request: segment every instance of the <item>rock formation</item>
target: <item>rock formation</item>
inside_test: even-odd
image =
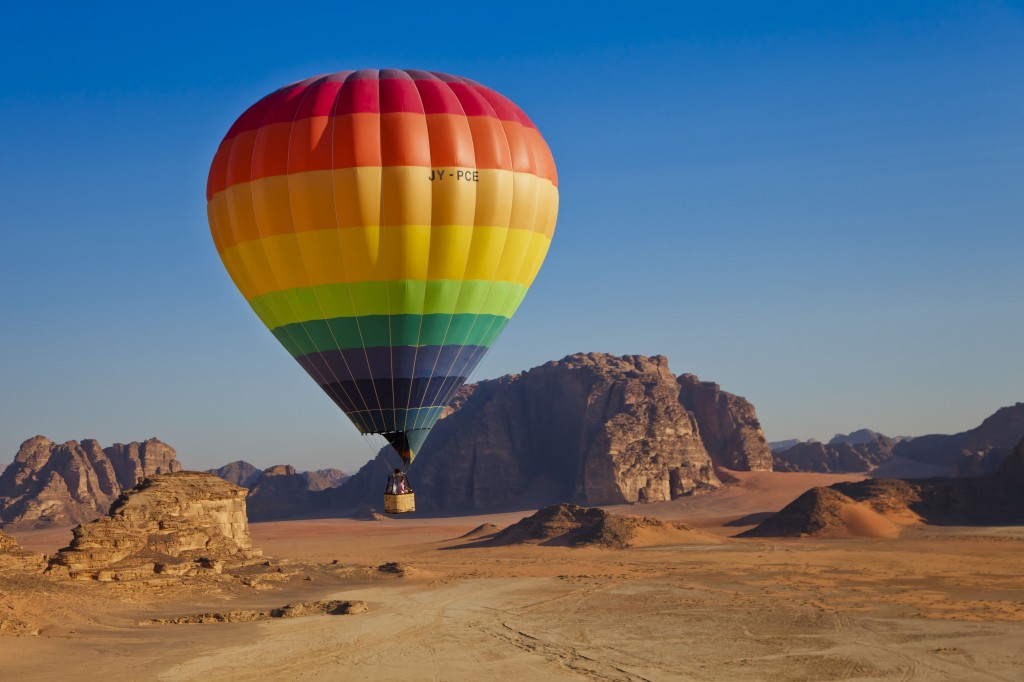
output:
[[[438,423],[410,472],[417,495],[417,509],[430,512],[534,507],[569,500],[591,505],[667,500],[720,485],[710,457],[700,436],[697,419],[679,401],[679,386],[664,357],[622,356],[593,353],[573,355],[518,374],[480,382],[462,394],[457,409]],[[334,492],[331,508],[354,509],[378,503],[387,472],[395,462],[384,452]]]
[[[751,404],[689,374],[677,380],[664,357],[621,356],[593,353],[572,355],[522,373],[462,387],[452,401],[410,471],[419,511],[428,513],[530,508],[566,501],[597,504],[667,500],[722,485],[713,468],[715,460],[743,469],[770,467],[770,453]],[[339,488],[303,494],[296,482],[275,481],[273,485],[257,486],[250,498],[251,519],[262,520],[300,515],[316,516],[346,514],[382,504],[380,498],[388,473],[400,463],[390,447],[386,447]],[[714,452],[710,454],[701,436],[705,428],[702,418],[713,420],[707,426]],[[681,384],[702,416],[688,410],[683,403]]]
[[[546,507],[485,539],[472,544],[476,546],[494,546],[518,544],[532,544],[566,546],[595,546],[619,549],[629,547],[688,542],[713,543],[716,539],[679,522],[667,522],[648,517],[628,515],[616,515],[598,508],[589,508],[567,504]]]
[[[122,580],[151,577],[155,575],[182,575],[221,570],[225,562],[240,561],[254,557],[246,514],[246,490],[209,474],[197,472],[149,475],[117,499],[106,516],[73,529],[74,538],[70,546],[61,550],[51,561],[50,572],[67,570],[72,577],[85,579]]]
[[[758,526],[742,535],[748,537],[796,537],[809,536],[826,538],[859,537],[893,538],[899,536],[899,527],[869,505],[865,505],[833,488],[827,487],[816,487],[805,492],[779,512],[767,519]]]
[[[735,470],[772,471],[772,454],[752,404],[744,398],[721,390],[718,384],[711,382],[702,382],[693,373],[678,376],[679,400],[695,417],[705,446],[716,465]]]
[[[860,504],[879,516],[920,519],[926,522],[941,524],[997,523],[1016,523],[1024,520],[1024,438],[993,475],[969,478],[937,478],[913,481],[878,479],[841,483],[825,488],[811,489],[744,536],[789,536],[806,535],[837,536],[849,533],[851,518],[849,512],[851,505]],[[871,521],[861,512],[854,522]]]
[[[156,439],[102,448],[95,440],[71,441],[58,445],[41,435],[23,442],[14,460],[0,476],[0,523],[20,527],[41,527],[79,523],[93,519],[103,514],[124,489],[131,488],[144,476],[179,471],[181,467],[172,448]]]
[[[310,515],[315,513],[319,499],[315,494],[311,496],[307,478],[290,465],[276,465],[263,471],[253,487],[248,500],[248,512],[250,520],[257,521]]]
[[[774,453],[774,469],[781,471],[804,471],[832,473],[869,471],[890,458],[897,441],[882,434],[864,429],[845,436],[838,434],[827,444],[816,441],[799,442],[787,449]]]
[[[215,469],[208,469],[205,472],[219,477],[235,485],[249,489],[251,489],[262,474],[261,470],[247,461],[241,460],[237,460]]]
[[[928,435],[901,442],[894,448],[893,455],[922,463],[949,467],[951,476],[976,476],[990,474],[997,470],[1000,464],[1024,436],[1024,403],[1017,403],[1012,406],[1002,408],[986,419],[978,427],[953,435]]]

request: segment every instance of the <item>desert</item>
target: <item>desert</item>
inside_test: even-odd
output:
[[[252,544],[263,551],[251,573],[222,573],[157,580],[68,581],[43,573],[2,572],[3,623],[28,622],[39,633],[0,637],[0,669],[8,679],[45,680],[59,676],[69,655],[80,679],[378,679],[397,675],[410,680],[469,679],[484,673],[496,679],[712,680],[717,679],[1017,679],[1024,668],[1024,590],[1021,578],[1024,526],[903,526],[897,540],[867,534],[841,538],[735,538],[757,518],[781,508],[803,489],[863,478],[857,475],[731,472],[737,483],[703,496],[653,504],[612,506],[607,513],[650,517],[637,542],[621,545],[553,543],[534,527],[503,543],[492,539],[523,518],[519,513],[385,520],[318,519],[253,523]],[[324,602],[358,604],[357,612],[333,614],[316,611],[294,618],[255,618],[251,613]],[[14,535],[25,552],[51,553],[68,537],[52,530],[29,530]],[[197,623],[162,624],[203,614],[222,614]],[[685,523],[685,531],[668,532],[660,523]]]

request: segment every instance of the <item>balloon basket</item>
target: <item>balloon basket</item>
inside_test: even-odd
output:
[[[414,493],[409,492],[407,493],[396,494],[384,493],[384,513],[397,514],[415,512],[415,500]]]

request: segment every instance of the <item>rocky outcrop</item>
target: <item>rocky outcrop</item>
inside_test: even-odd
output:
[[[106,516],[73,529],[74,540],[51,560],[50,572],[67,571],[72,577],[84,579],[123,580],[151,577],[155,575],[188,575],[210,571],[219,572],[226,563],[254,558],[246,514],[246,490],[209,474],[197,472],[149,475],[117,499]]]
[[[744,398],[721,390],[718,384],[711,382],[702,382],[693,373],[678,376],[679,400],[685,408],[693,414],[699,427],[702,440],[716,465],[734,470],[771,471],[773,465],[771,450],[760,425],[753,405]]]
[[[44,556],[24,550],[14,539],[0,531],[0,575],[7,573],[41,572],[45,564]],[[3,634],[3,616],[2,609],[0,609],[0,634]]]
[[[927,464],[949,467],[951,476],[975,476],[991,474],[997,470],[1000,464],[1024,436],[1024,403],[1017,403],[1012,406],[1002,408],[986,419],[978,427],[953,435],[928,435],[901,442],[894,449],[892,455]]]
[[[417,510],[432,512],[536,507],[564,500],[593,505],[668,500],[720,485],[694,417],[679,401],[679,387],[665,357],[615,356],[594,353],[573,355],[519,374],[481,382],[464,392],[459,408],[437,424],[409,473],[417,495]],[[354,509],[378,503],[387,472],[397,464],[385,451],[334,492],[331,508]]]
[[[0,554],[7,554],[21,551],[21,549],[17,542],[12,538],[6,535],[0,530]]]
[[[719,541],[680,522],[663,521],[649,517],[629,515],[616,515],[599,508],[589,508],[568,504],[562,504],[546,507],[510,526],[473,544],[475,546],[495,546],[525,544],[535,544],[553,546],[591,546],[617,549],[664,544],[688,543],[711,544]]]
[[[91,439],[56,444],[41,435],[23,442],[14,460],[0,476],[0,523],[17,527],[43,527],[79,523],[93,519],[103,514],[124,489],[133,487],[142,477],[179,471],[181,467],[172,448],[156,439],[101,448],[97,441]]]
[[[838,434],[827,444],[816,441],[800,442],[785,450],[773,454],[775,470],[793,472],[797,471],[831,473],[870,471],[880,464],[890,459],[897,441],[882,434],[865,429],[845,436]]]
[[[880,522],[866,518],[866,514],[907,519],[918,519],[934,524],[1018,523],[1024,520],[1024,440],[1021,441],[993,475],[969,478],[937,478],[913,481],[878,479],[839,483],[829,487],[811,489],[744,536],[840,536],[850,534],[851,521],[864,527],[873,524],[877,528]],[[850,510],[858,510],[857,517],[851,517]]]
[[[238,460],[215,469],[209,469],[205,472],[219,477],[235,485],[246,488],[251,489],[262,474],[262,470],[248,462],[243,460]]]

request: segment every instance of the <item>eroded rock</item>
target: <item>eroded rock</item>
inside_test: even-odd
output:
[[[98,442],[90,439],[57,444],[42,436],[37,436],[22,443],[14,460],[0,476],[0,522],[13,527],[37,528],[86,522],[104,514],[121,492],[136,485],[142,477],[178,471],[182,469],[172,448],[156,439],[101,448]]]
[[[73,529],[74,540],[51,560],[49,571],[67,570],[72,577],[101,580],[130,580],[155,576],[191,575],[202,572],[220,573],[227,563],[251,559],[260,553],[252,548],[245,506],[246,490],[210,474],[195,472],[149,475],[137,486],[121,495],[106,516]]]

